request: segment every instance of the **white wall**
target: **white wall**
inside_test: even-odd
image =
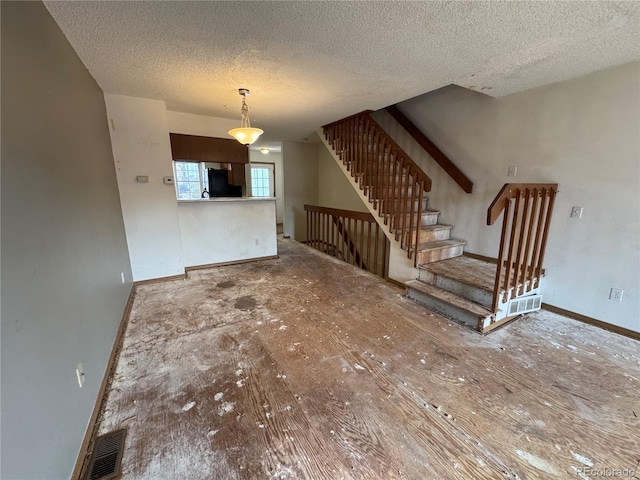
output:
[[[304,204],[318,204],[318,149],[324,147],[315,143],[283,142],[282,151],[284,170],[284,234],[298,241],[306,241],[306,214],[304,210]]]
[[[503,183],[558,182],[559,188],[545,263],[547,274],[543,294],[546,303],[640,332],[640,70],[638,62],[571,80],[496,99],[456,87],[448,87],[402,103],[399,108],[474,181],[474,193],[466,195],[386,112],[378,112],[375,117],[412,158],[422,165],[434,181],[429,205],[442,211],[441,222],[454,224],[452,236],[468,240],[466,251],[496,257],[500,234],[500,222],[492,227],[485,226],[486,210]],[[625,294],[621,303],[608,300],[610,287],[622,288]],[[568,218],[573,205],[584,207],[583,219]],[[507,177],[510,164],[518,167],[517,177]]]
[[[256,199],[234,200],[226,200],[182,202],[178,203],[178,210],[182,240],[184,260],[186,267],[236,261],[277,255],[277,241],[275,215],[275,201],[271,199]]]
[[[163,176],[173,176],[171,152],[165,102],[119,95],[105,94],[114,159],[134,281],[165,277],[184,273],[175,187],[163,183]],[[137,175],[149,176],[149,183],[136,183]]]
[[[352,185],[345,176],[340,168],[327,148],[319,148],[318,165],[318,205],[326,207],[358,211],[365,212],[369,211]]]
[[[232,137],[228,135],[228,130],[239,127],[239,119],[230,119],[191,114],[171,111],[166,111],[166,115],[169,132],[174,133],[231,139]]]
[[[284,170],[283,165],[282,154],[283,153],[271,150],[268,154],[263,154],[258,150],[250,150],[249,158],[251,163],[273,163],[275,166],[275,186],[276,208],[276,222],[280,224],[284,222]],[[249,182],[249,176],[247,176],[247,182]]]

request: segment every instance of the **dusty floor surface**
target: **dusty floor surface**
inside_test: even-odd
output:
[[[545,311],[518,321],[485,337],[429,312],[402,297],[403,292],[378,278],[286,239],[279,242],[279,259],[191,272],[185,280],[139,286],[100,429],[101,434],[123,426],[128,428],[123,466],[125,479],[355,479],[594,478],[606,468],[637,468],[640,457],[640,343]]]

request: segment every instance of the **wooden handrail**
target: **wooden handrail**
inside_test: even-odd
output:
[[[494,288],[492,305],[493,311],[497,313],[501,304],[506,304],[509,300],[539,287],[548,235],[558,184],[505,184],[492,202],[487,212],[487,224],[492,226],[502,213],[503,221]]]
[[[366,270],[383,277],[386,277],[388,243],[389,241],[384,234],[380,231],[380,227],[373,216],[369,213],[309,205],[303,205],[307,215],[307,245]],[[346,250],[342,249],[346,246]]]
[[[386,108],[387,111],[416,141],[445,171],[466,193],[472,193],[473,187],[473,183],[428,137],[407,117],[404,114],[395,104]]]
[[[553,189],[554,192],[557,192],[558,184],[521,184],[509,183],[504,185],[494,199],[487,212],[487,225],[492,226],[505,208],[505,200],[516,198],[519,191],[527,188],[548,189]]]
[[[368,212],[364,212],[340,209],[304,204],[304,210],[306,211],[322,213],[331,215],[336,216],[372,222],[375,222],[375,218]]]
[[[323,130],[327,141],[370,202],[396,239],[402,242],[409,258],[413,256],[415,265],[417,247],[420,238],[421,218],[425,192],[430,191],[432,181],[420,168],[378,124],[371,116],[368,110],[324,126]]]

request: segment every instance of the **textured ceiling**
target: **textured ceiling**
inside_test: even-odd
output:
[[[378,109],[453,83],[497,97],[640,59],[640,4],[636,2],[394,2],[362,1],[340,2],[192,2],[48,1],[44,2],[104,92],[164,100],[170,110],[238,119],[241,100],[236,89],[244,86],[252,91],[247,101],[253,126],[265,129],[264,141],[304,139],[321,125],[366,109]]]

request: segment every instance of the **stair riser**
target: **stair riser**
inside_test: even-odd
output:
[[[438,218],[438,214],[423,214],[422,217],[421,226],[433,225],[437,224]],[[410,224],[411,220],[410,216],[406,216],[404,227],[408,229],[412,225]],[[401,219],[399,218],[398,223],[399,221],[398,228],[402,227],[401,223]],[[414,218],[414,228],[416,221]]]
[[[397,210],[404,205],[409,211],[412,205],[411,199],[407,200],[402,200],[395,198],[397,199],[390,199],[387,203],[395,209],[393,210]],[[423,198],[422,211],[425,212],[428,206],[428,199]],[[418,199],[417,199],[412,203],[417,213],[417,211],[420,203]],[[375,194],[375,189],[374,192]]]
[[[446,277],[423,270],[419,270],[419,280],[430,285],[436,286],[451,293],[484,306],[490,308],[492,304],[492,292]]]
[[[438,214],[428,214],[426,213],[422,215],[421,227],[422,226],[436,225],[438,220]],[[405,220],[404,229],[408,229],[412,226],[410,223],[411,220],[409,215]],[[395,228],[399,229],[403,227],[401,217],[398,217],[397,224],[394,225]],[[414,221],[415,224],[415,218]]]
[[[396,209],[398,209],[403,206],[410,210],[412,204],[411,200],[405,201],[400,200],[396,199],[397,200],[390,200],[389,203],[391,205]],[[423,212],[427,210],[428,200],[424,199],[422,203],[422,210]],[[416,211],[418,210],[420,202],[416,199],[413,203],[413,205]]]
[[[462,245],[457,245],[446,248],[443,248],[431,250],[427,250],[419,251],[417,255],[418,255],[417,262],[419,265],[444,260],[462,255],[464,246]]]
[[[411,288],[407,288],[407,297],[433,311],[441,315],[474,328],[477,329],[479,320],[484,321],[484,317],[481,319],[472,313],[447,303],[440,299],[431,296],[423,292],[418,291]]]
[[[420,230],[419,244],[431,242],[436,241],[449,240],[451,228],[443,228],[445,229],[429,230]],[[412,239],[412,243],[415,243],[415,234],[416,236],[415,229],[411,234]],[[408,236],[407,234],[405,240]]]
[[[434,213],[430,212],[426,212],[422,214],[421,221],[421,225],[423,226],[432,225],[436,225],[438,221],[439,213],[439,212]],[[406,225],[408,228],[409,224],[407,221]],[[409,215],[408,218],[410,218]]]

